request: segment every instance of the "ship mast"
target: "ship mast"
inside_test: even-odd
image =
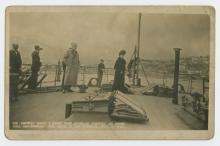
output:
[[[135,55],[134,53],[135,58],[134,63],[134,68],[133,81],[133,85],[140,85],[139,72],[140,56],[140,39],[141,23],[141,15],[143,14],[139,13],[138,18],[138,34],[137,43],[137,47],[135,47],[135,52],[134,50]]]

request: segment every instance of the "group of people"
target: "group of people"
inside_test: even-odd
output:
[[[62,85],[64,94],[66,92],[72,92],[74,91],[70,88],[76,86],[77,86],[78,75],[80,68],[79,54],[77,51],[77,44],[75,43],[71,43],[71,47],[67,50],[65,54],[62,62],[64,71]],[[17,95],[18,89],[17,89],[19,77],[21,74],[22,59],[19,50],[19,45],[17,44],[12,44],[12,48],[10,51],[9,61],[10,63],[10,93],[9,91],[10,100],[16,101],[18,100]],[[115,63],[114,67],[115,71],[114,81],[113,83],[112,90],[119,90],[125,93],[128,92],[128,88],[125,85],[125,78],[126,62],[124,58],[126,51],[122,49],[119,53],[119,56]],[[39,45],[35,45],[34,50],[31,55],[32,56],[31,73],[30,77],[28,81],[28,89],[32,89],[33,90],[37,87],[38,83],[37,84],[38,78],[38,73],[42,64],[40,60],[40,51],[43,50]],[[97,76],[97,83],[98,87],[101,87],[103,75],[105,68],[104,61],[105,60],[101,59],[99,65],[98,63]]]
[[[17,44],[12,44],[12,48],[9,53],[9,59],[10,69],[9,67],[10,75],[9,83],[10,85],[10,93],[9,91],[10,100],[14,101],[18,101],[18,91],[17,87],[19,82],[19,76],[21,75],[22,71],[21,72],[22,61],[20,53],[18,49],[19,49],[19,45]],[[39,52],[43,49],[38,45],[34,45],[34,50],[31,55],[33,55],[32,56],[31,75],[28,81],[28,89],[35,89],[37,86],[38,77],[38,73],[40,70],[41,64]]]
[[[67,52],[64,56],[63,64],[64,70],[64,81],[63,92],[72,92],[74,91],[70,88],[76,86],[77,86],[77,79],[78,73],[80,68],[79,55],[77,51],[77,44],[75,43],[71,43],[71,46]],[[115,73],[114,80],[112,88],[112,90],[118,90],[123,92],[126,93],[128,92],[128,89],[125,84],[125,77],[126,65],[126,61],[124,58],[126,52],[125,50],[121,50],[119,53],[119,56],[115,63],[114,67]],[[101,87],[103,75],[105,68],[104,61],[105,60],[101,59],[99,65],[98,63],[97,76],[97,83],[98,87]]]
[[[80,67],[79,55],[77,51],[77,44],[75,43],[71,43],[71,47],[69,48],[64,56],[63,63],[64,76],[63,77],[63,92],[72,92],[74,91],[70,88],[76,86],[77,86],[77,80],[78,74]],[[98,87],[101,87],[102,77],[103,79],[103,75],[105,68],[104,61],[105,60],[101,59],[99,65],[98,63],[97,74],[97,83]]]

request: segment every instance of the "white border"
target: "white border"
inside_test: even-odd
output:
[[[113,0],[109,1],[105,0],[83,0],[73,1],[69,2],[68,0],[38,0],[34,1],[18,0],[20,1],[12,0],[0,0],[0,9],[1,11],[0,15],[1,19],[0,24],[0,33],[1,31],[0,39],[0,60],[0,67],[1,71],[0,76],[0,81],[1,79],[0,86],[3,88],[0,88],[1,101],[0,102],[0,119],[1,117],[0,124],[0,145],[4,146],[7,145],[15,145],[17,146],[22,145],[27,146],[31,145],[35,146],[40,145],[53,145],[55,146],[60,145],[64,145],[73,144],[72,141],[14,141],[10,141],[5,138],[4,133],[4,104],[3,100],[4,94],[4,54],[4,40],[5,36],[4,29],[5,8],[9,5],[75,5],[132,5],[188,5],[210,5],[215,6],[216,10],[216,56],[220,55],[218,49],[219,44],[217,40],[219,40],[219,31],[218,27],[219,21],[218,16],[219,18],[220,2],[212,0],[205,0],[201,1],[195,0],[191,0],[189,3],[189,0],[182,0],[181,2],[177,2],[173,0],[154,0],[150,1],[138,0],[131,0],[127,1],[123,0],[119,2],[119,0]],[[123,144],[130,145],[137,145],[135,144],[142,145],[164,145],[162,146],[170,145],[168,146],[177,145],[187,145],[187,144],[204,146],[203,145],[220,145],[220,117],[219,118],[220,104],[218,96],[220,92],[217,87],[220,87],[219,78],[220,70],[219,66],[220,58],[216,57],[216,97],[215,102],[216,107],[215,128],[215,136],[212,140],[206,141],[169,141],[163,142],[154,140],[152,141],[110,141],[112,142],[102,141],[97,143],[97,141],[74,141],[74,145],[107,145],[119,145]]]

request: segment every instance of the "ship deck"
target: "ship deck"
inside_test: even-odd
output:
[[[16,122],[25,122],[29,121],[34,122],[64,122],[68,121],[75,122],[112,122],[107,114],[76,113],[78,114],[73,115],[67,119],[65,119],[65,105],[73,101],[82,100],[83,97],[87,97],[89,95],[94,94],[94,91],[98,88],[90,87],[87,93],[79,93],[76,89],[73,93],[52,92],[46,93],[26,94],[19,96],[19,101],[11,104],[10,110],[11,112],[11,121]],[[182,110],[180,105],[174,105],[171,98],[163,97],[150,96],[142,95],[141,92],[142,88],[135,89],[135,94],[131,95],[130,93],[127,98],[131,98],[142,106],[146,110],[149,121],[146,123],[124,123],[124,127],[127,128],[158,130],[185,130],[194,129],[180,116],[184,115],[181,112]],[[98,95],[103,97],[110,93],[105,93]]]

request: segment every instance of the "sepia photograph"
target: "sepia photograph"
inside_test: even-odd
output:
[[[6,137],[10,139],[119,139],[211,139],[214,134],[214,112],[215,99],[214,94],[215,72],[215,38],[214,31],[215,19],[214,8],[207,6],[169,6],[92,6],[11,6],[6,9],[5,60],[5,129]]]

